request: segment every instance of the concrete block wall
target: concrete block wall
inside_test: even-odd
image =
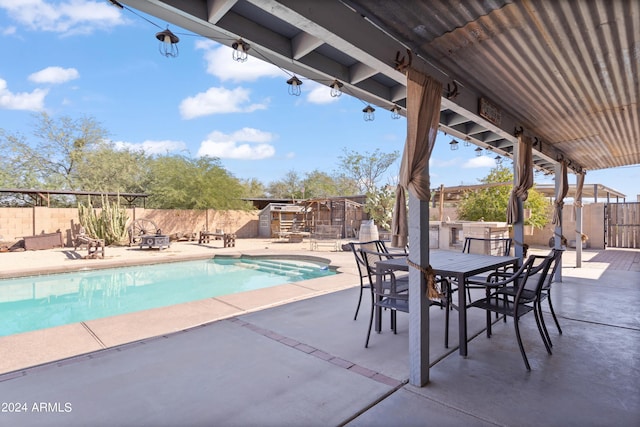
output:
[[[235,233],[238,238],[252,238],[258,236],[258,211],[248,211],[186,210],[173,210],[132,208],[127,210],[130,222],[134,219],[144,218],[152,220],[165,234],[198,232],[205,229],[210,230],[220,229],[228,233]],[[72,225],[79,224],[78,208],[53,208],[43,207],[9,208],[0,207],[0,241],[4,244],[12,244],[20,240],[25,236],[30,236],[45,233],[62,232],[63,240],[66,246],[72,246]]]
[[[591,203],[583,206],[583,220],[582,233],[588,235],[588,247],[594,249],[605,249],[604,238],[605,240],[604,230],[605,226],[604,221],[604,203]],[[542,229],[534,229],[533,236],[525,236],[525,243],[536,246],[547,246],[550,238],[554,235],[554,231],[555,225],[550,222]],[[573,205],[565,205],[563,209],[563,214],[562,218],[563,234],[569,241],[576,239],[576,223],[573,211]]]

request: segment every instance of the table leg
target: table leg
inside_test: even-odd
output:
[[[466,286],[464,274],[459,274],[457,278],[458,284],[458,303],[459,325],[459,354],[464,357],[468,356],[467,355],[467,332],[466,309],[467,302],[466,299]]]
[[[377,333],[380,333],[382,328],[381,323],[382,311],[381,307],[374,304],[375,308],[374,307],[375,313],[375,329]],[[375,286],[379,289],[381,288],[382,272],[376,269],[376,273]],[[379,298],[376,294],[373,298]]]

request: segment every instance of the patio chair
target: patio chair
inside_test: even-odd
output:
[[[466,237],[462,252],[464,253],[479,254],[484,254],[498,256],[509,256],[511,250],[512,242],[512,238],[486,238]],[[471,301],[471,289],[483,289],[488,275],[483,275],[479,276],[474,276],[469,279],[466,285],[467,291],[468,301]],[[505,272],[512,268],[511,266],[501,270]],[[457,287],[452,289],[452,293],[456,291]]]
[[[559,265],[564,251],[563,249],[554,249],[546,256],[551,257],[549,271],[543,284],[537,301],[536,307],[545,335],[547,341],[551,347],[553,346],[545,323],[541,305],[542,301],[547,299],[549,308],[559,333],[562,334],[562,331],[555,313],[551,299],[551,285],[554,279],[555,273]],[[527,290],[531,291],[535,285],[538,275],[530,277],[525,287]],[[493,276],[500,276],[504,278],[508,277],[510,273],[500,272],[496,272]]]
[[[542,256],[531,255],[526,261],[516,272],[505,278],[501,272],[493,273],[489,276],[486,287],[487,297],[472,302],[469,306],[486,310],[486,329],[487,337],[491,338],[491,312],[507,317],[513,317],[515,332],[519,348],[527,370],[531,370],[521,338],[519,326],[519,319],[526,314],[533,311],[537,327],[548,354],[552,354],[550,345],[547,341],[539,311],[538,312],[540,295],[548,274],[554,255]]]
[[[77,233],[74,233],[73,239],[74,247],[74,251],[77,251],[79,247],[85,246],[87,250],[87,258],[95,258],[99,257],[104,258],[105,254],[105,241],[101,239],[94,238],[86,234],[85,228],[79,225]]]
[[[550,346],[553,346],[544,319],[541,305],[542,301],[546,299],[557,329],[560,335],[563,333],[554,310],[551,298],[551,288],[557,268],[561,264],[561,260],[564,250],[560,249],[553,249],[549,255],[552,257],[550,267],[546,279],[542,285],[540,294],[537,300],[537,308],[546,338]]]
[[[396,256],[408,256],[404,253],[393,254],[388,252],[376,252],[364,248],[359,249],[366,271],[372,298],[371,312],[367,336],[364,348],[368,348],[375,311],[377,309],[386,309],[390,310],[391,320],[391,329],[397,334],[397,326],[396,317],[397,311],[408,313],[409,311],[408,274],[397,276],[391,271],[385,272],[381,277],[381,281],[377,281],[377,275],[375,263],[383,259],[392,258]],[[444,298],[440,301],[435,301],[429,300],[429,306],[438,306],[442,308],[447,308],[445,315],[445,347],[448,347],[449,311],[449,298]],[[450,295],[447,291],[446,295]]]
[[[380,240],[372,240],[374,241],[362,242],[350,242],[348,245],[354,255],[359,274],[360,284],[360,290],[358,302],[353,320],[357,320],[357,316],[360,308],[364,289],[371,289],[371,282],[363,254],[361,249],[366,249],[374,252],[385,253],[389,253],[384,242]]]

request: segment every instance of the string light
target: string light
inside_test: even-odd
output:
[[[374,116],[375,109],[370,105],[368,105],[362,110],[364,114],[364,120],[367,121],[373,121],[375,118],[375,114]]]
[[[167,28],[166,30],[156,33],[156,38],[160,41],[159,45],[159,49],[160,53],[166,57],[178,57],[179,53],[177,45],[180,39]]]
[[[454,139],[452,139],[449,144],[450,144],[450,148],[453,152],[454,151],[459,149],[459,142]]]
[[[392,114],[391,113],[391,118],[394,119],[400,119],[400,108],[398,105],[394,105],[390,110]]]
[[[248,52],[250,48],[250,45],[241,39],[239,39],[233,43],[231,47],[234,49],[232,55],[233,60],[240,62],[246,62],[248,58]]]
[[[339,82],[336,78],[331,84],[330,86],[331,90],[330,93],[331,97],[339,97],[343,94],[341,88],[343,87],[343,83]]]
[[[302,85],[302,80],[298,79],[295,75],[286,81],[289,86],[288,93],[293,96],[298,96],[301,94],[301,90],[300,86]]]

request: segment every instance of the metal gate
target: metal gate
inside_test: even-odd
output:
[[[606,233],[606,242],[608,247],[626,248],[640,248],[640,203],[634,202],[630,203],[620,203],[608,204],[605,209]]]

